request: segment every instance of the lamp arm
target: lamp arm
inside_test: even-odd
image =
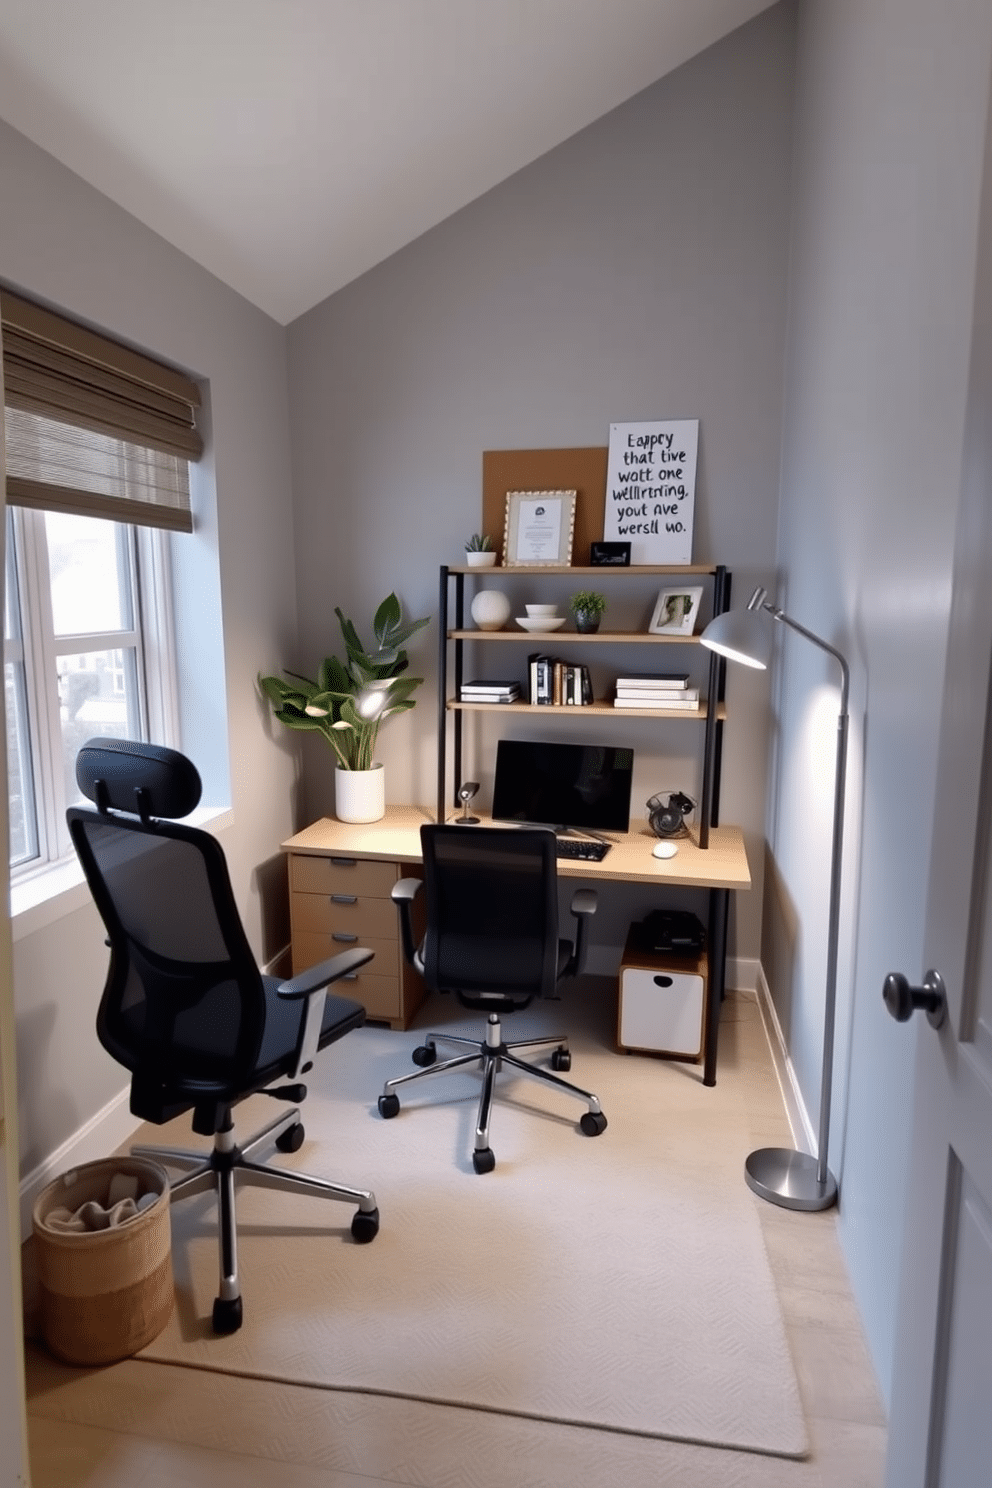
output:
[[[763,609],[770,613],[774,619],[787,626],[833,657],[839,664],[841,671],[841,700],[840,711],[842,716],[846,716],[848,711],[849,687],[850,672],[846,659],[836,648],[792,618],[779,608],[762,599],[754,607]]]

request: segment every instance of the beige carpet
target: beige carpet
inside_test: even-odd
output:
[[[238,1335],[217,1339],[209,1328],[218,1267],[212,1201],[201,1197],[177,1205],[172,1219],[178,1304],[169,1327],[140,1357],[256,1378],[465,1406],[545,1420],[783,1456],[804,1456],[808,1445],[799,1392],[754,1205],[742,1177],[752,1099],[747,1072],[736,1068],[707,1090],[698,1069],[612,1051],[614,1011],[593,984],[512,1019],[511,1038],[568,1027],[573,1051],[572,1080],[599,1094],[610,1123],[604,1135],[590,1140],[576,1130],[582,1106],[522,1079],[502,1085],[512,1096],[497,1102],[490,1132],[497,1170],[477,1177],[470,1158],[478,1076],[449,1077],[406,1098],[398,1118],[383,1122],[374,1106],[384,1078],[413,1068],[408,1056],[425,1028],[477,1022],[444,1000],[406,1034],[366,1027],[323,1054],[304,1109],[308,1141],[286,1164],[375,1191],[383,1223],[374,1243],[359,1247],[349,1239],[350,1207],[251,1190],[239,1193],[239,1247],[246,1322]],[[277,1114],[273,1102],[258,1097],[238,1110],[244,1133]],[[189,1145],[180,1125],[142,1131],[142,1138]]]

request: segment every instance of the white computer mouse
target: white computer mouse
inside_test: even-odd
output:
[[[673,842],[661,840],[657,843],[652,850],[652,856],[659,858],[670,858],[676,855],[678,848]]]

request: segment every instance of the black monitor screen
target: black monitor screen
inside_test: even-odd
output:
[[[498,740],[492,814],[494,819],[598,830],[628,832],[629,824],[633,755],[631,748],[524,741]]]

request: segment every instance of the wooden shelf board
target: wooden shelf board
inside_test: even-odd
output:
[[[602,578],[632,576],[681,576],[688,575],[713,576],[717,568],[712,565],[690,565],[668,566],[640,565],[561,566],[541,565],[496,565],[488,567],[448,564],[448,574],[467,574],[482,578],[498,574],[507,576],[524,577],[529,575],[590,576]]]
[[[608,632],[600,631],[591,634],[574,631],[547,631],[535,633],[523,631],[469,629],[448,631],[448,639],[465,641],[528,642],[534,645],[559,645],[563,643],[596,644],[610,643],[617,644],[691,644],[700,645],[700,635],[659,635],[647,633]]]
[[[462,702],[450,697],[445,704],[449,710],[513,713],[539,713],[543,715],[565,714],[569,715],[625,717],[644,717],[698,721],[705,721],[708,715],[708,708],[704,702],[698,710],[650,708],[616,708],[609,702],[599,702],[587,705],[530,704],[525,702],[495,703]],[[717,714],[717,719],[726,720],[726,708],[724,704],[719,704]]]

